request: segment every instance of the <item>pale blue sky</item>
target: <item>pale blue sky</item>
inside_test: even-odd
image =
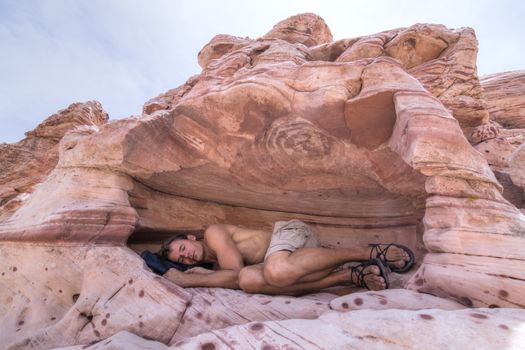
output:
[[[476,31],[479,43],[478,70],[479,75],[525,68],[525,26],[521,24],[525,16],[525,2],[520,0],[434,1],[349,1],[303,1],[269,0],[261,1],[177,0],[149,1],[127,0],[52,0],[40,1],[18,0],[0,0],[0,142],[16,142],[24,137],[23,133],[32,129],[48,116],[74,102],[92,100],[100,101],[112,120],[141,113],[143,102],[181,84],[192,75],[201,72],[197,62],[197,52],[215,35],[220,33],[255,38],[264,35],[277,22],[297,13],[313,12],[323,17],[331,29],[334,39],[349,38],[419,23],[441,23],[450,28],[473,27]]]

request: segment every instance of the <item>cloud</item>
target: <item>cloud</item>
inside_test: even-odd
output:
[[[162,92],[180,85],[190,76],[199,72],[197,53],[214,35],[222,33],[255,38],[265,34],[277,22],[289,16],[303,12],[313,12],[322,16],[331,28],[335,39],[359,36],[410,25],[419,22],[442,23],[451,28],[469,26],[476,29],[480,46],[478,63],[481,74],[523,68],[522,57],[525,49],[522,34],[521,18],[525,15],[525,5],[518,1],[456,1],[446,0],[432,2],[410,1],[279,1],[251,2],[227,0],[223,1],[177,1],[163,0],[148,2],[133,0],[123,1],[82,0],[76,1],[46,0],[48,1],[0,2],[0,50],[2,57],[0,68],[0,141],[15,142],[23,137],[23,132],[30,130],[46,117],[74,102],[92,100],[100,101],[113,119],[140,113],[144,102]]]

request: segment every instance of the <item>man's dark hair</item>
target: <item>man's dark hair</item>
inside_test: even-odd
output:
[[[169,238],[164,241],[163,242],[159,250],[158,255],[163,258],[168,260],[168,256],[170,252],[170,245],[173,241],[187,239],[187,235],[185,234],[178,234]]]

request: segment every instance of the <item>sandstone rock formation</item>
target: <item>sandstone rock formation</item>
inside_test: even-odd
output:
[[[501,185],[504,187],[503,196],[514,205],[524,211],[525,205],[524,185],[522,180],[524,163],[521,154],[520,146],[525,142],[525,84],[525,71],[515,71],[489,75],[480,79],[484,91],[483,95],[490,115],[491,123],[479,126],[476,134],[477,138],[475,148],[484,155]]]
[[[292,318],[314,319],[329,310],[328,302],[334,295],[313,295],[301,299],[288,297],[271,297],[263,295],[248,295],[239,291],[219,289],[184,289],[144,269],[143,261],[127,248],[110,246],[104,247],[84,244],[18,243],[4,243],[0,251],[2,263],[1,277],[2,285],[2,302],[0,306],[2,326],[2,344],[11,344],[12,348],[38,348],[47,349],[63,345],[84,344],[107,338],[120,331],[128,331],[145,338],[159,341],[167,344],[209,331],[252,321],[280,320]]]
[[[524,334],[522,311],[513,309],[484,309],[453,311],[432,310],[411,311],[390,309],[382,311],[362,310],[345,313],[333,312],[327,313],[315,320],[295,320],[260,322],[255,322],[214,331],[177,343],[170,347],[142,339],[123,331],[104,341],[88,346],[71,347],[66,350],[95,349],[99,350],[122,349],[221,349],[277,349],[281,348],[292,349],[386,349],[517,349],[521,348]],[[125,347],[111,347],[120,343]]]
[[[525,97],[523,93],[523,87],[525,83],[525,70],[520,71],[516,71],[493,74],[481,77],[480,80],[483,90],[483,97],[487,104],[487,108],[490,114],[491,119],[507,129],[525,129]]]
[[[453,301],[436,297],[428,294],[419,293],[405,289],[390,289],[386,290],[378,291],[357,292],[346,295],[330,300],[330,309],[344,312],[352,310],[372,309],[374,310],[393,309],[416,310],[431,309],[452,310],[465,309],[463,305]]]
[[[517,201],[506,196],[494,167],[481,145],[509,133],[490,119],[490,102],[476,74],[477,42],[472,28],[451,30],[439,25],[420,24],[364,37],[334,41],[322,18],[306,14],[288,18],[258,40],[218,34],[200,51],[198,59],[203,71],[182,85],[144,103],[143,114],[92,128],[75,128],[60,138],[58,163],[45,165],[51,170],[18,207],[2,217],[0,228],[0,286],[2,343],[13,349],[47,348],[82,344],[111,348],[112,344],[145,344],[130,333],[174,347],[220,347],[221,338],[235,348],[278,346],[290,342],[297,348],[308,348],[312,342],[323,348],[337,348],[348,341],[360,348],[375,343],[417,348],[433,336],[437,348],[450,340],[448,329],[461,327],[463,334],[480,330],[479,343],[488,342],[498,349],[511,335],[522,336],[516,325],[525,320],[523,310],[407,311],[345,311],[344,303],[357,303],[355,295],[339,301],[333,293],[301,298],[274,298],[218,289],[183,289],[149,272],[135,251],[157,246],[161,239],[175,232],[199,231],[211,223],[227,223],[268,230],[276,220],[298,218],[316,227],[324,246],[337,247],[388,241],[402,243],[415,250],[419,267],[406,277],[392,276],[397,286],[413,290],[375,298],[369,308],[384,309],[384,299],[406,309],[477,307],[523,308],[525,304],[525,216],[519,211]],[[512,149],[503,168],[515,187],[523,186],[524,148]],[[405,294],[418,291],[434,295],[412,298]],[[19,174],[10,170],[5,177],[19,182]],[[499,110],[519,109],[512,101]],[[13,170],[18,168],[16,158],[9,161]],[[468,341],[455,338],[457,348]],[[331,308],[340,312],[325,313]]]
[[[108,121],[108,116],[99,103],[94,101],[83,103],[75,103],[51,116],[45,120],[33,130],[26,133],[26,138],[14,144],[0,144],[0,184],[0,220],[4,220],[18,208],[23,200],[31,193],[34,186],[43,181],[47,175],[56,165],[58,161],[58,143],[67,131],[77,128],[91,129],[96,130]]]
[[[315,320],[293,320],[259,323],[252,323],[204,334],[187,341],[177,343],[173,348],[188,349],[205,348],[206,344],[211,348],[226,348],[230,346],[240,349],[253,347],[263,349],[286,347],[294,349],[310,349],[314,348],[337,349],[352,348],[359,349],[374,348],[397,349],[466,349],[491,348],[496,349],[519,348],[523,339],[522,310],[492,310],[486,309],[454,311],[426,310],[418,312],[392,309],[379,312],[377,311],[363,310],[346,313],[328,313]]]

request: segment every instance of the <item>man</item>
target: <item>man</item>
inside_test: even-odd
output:
[[[163,244],[160,254],[173,261],[191,265],[209,262],[214,263],[214,270],[195,267],[183,273],[175,269],[171,269],[163,276],[182,287],[216,287],[238,289],[253,293],[297,295],[320,290],[331,286],[352,284],[374,290],[380,290],[389,287],[385,266],[396,272],[405,272],[414,264],[414,255],[408,248],[400,245],[373,245],[366,247],[339,248],[335,249],[321,247],[315,234],[309,226],[298,220],[276,222],[273,232],[247,229],[230,225],[212,225],[206,230],[202,242],[191,235],[174,237]],[[350,269],[335,269],[349,261],[365,261],[359,265]]]

